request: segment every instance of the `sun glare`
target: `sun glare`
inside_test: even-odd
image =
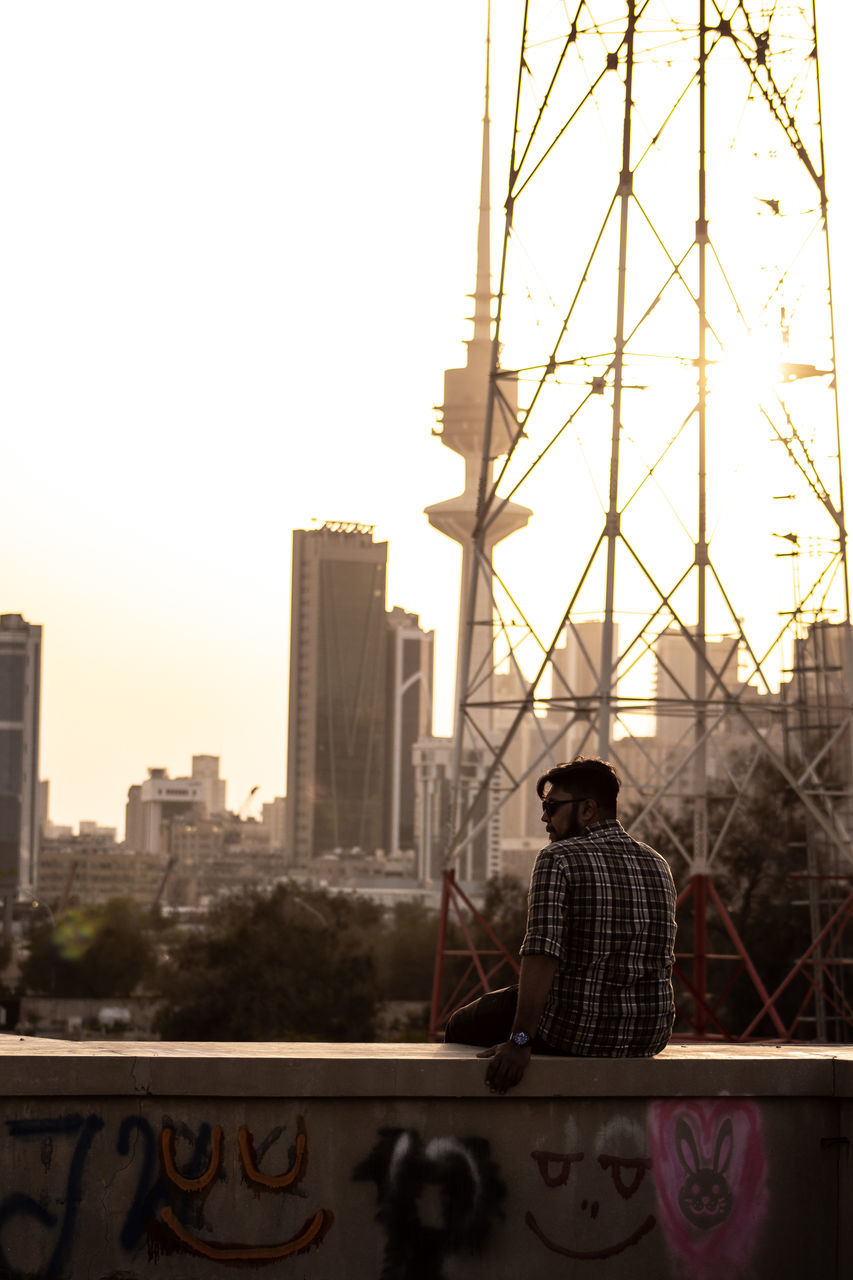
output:
[[[776,389],[783,380],[783,349],[781,340],[764,329],[750,334],[729,349],[712,367],[709,374],[709,390],[718,408],[725,410],[754,408],[775,399]]]

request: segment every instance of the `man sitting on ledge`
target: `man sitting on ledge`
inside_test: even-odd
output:
[[[671,977],[674,956],[676,895],[671,872],[663,856],[628,835],[615,815],[620,781],[610,763],[582,757],[552,767],[536,783],[550,844],[540,851],[533,869],[518,985],[487,994],[452,1014],[445,1032],[445,1042],[489,1046],[477,1056],[489,1059],[485,1082],[493,1092],[504,1093],[522,1079],[532,1052],[561,1055],[608,1057],[647,1057],[662,1051],[671,1034],[675,1014]]]

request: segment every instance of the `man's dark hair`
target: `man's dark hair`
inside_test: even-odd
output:
[[[538,779],[536,785],[537,796],[543,800],[546,787],[559,787],[577,798],[589,798],[595,800],[602,815],[608,817],[616,817],[617,799],[621,783],[616,771],[610,763],[599,758],[576,757],[573,761],[555,765]]]

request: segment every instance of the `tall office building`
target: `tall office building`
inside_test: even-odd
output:
[[[434,632],[421,630],[418,616],[394,607],[387,615],[386,692],[386,825],[384,844],[385,852],[391,855],[415,849],[415,776],[413,753],[415,742],[431,734],[434,652]]]
[[[12,901],[23,892],[31,892],[36,880],[39,830],[39,728],[42,632],[40,625],[28,624],[20,614],[0,615],[0,896],[5,900],[9,914]]]
[[[316,855],[337,848],[360,848],[370,853],[383,845],[384,825],[387,625],[385,607],[387,543],[375,543],[372,526],[330,521],[317,530],[294,530],[293,545],[287,795],[287,857],[302,864]]]

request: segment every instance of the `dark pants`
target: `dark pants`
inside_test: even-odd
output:
[[[485,994],[452,1014],[445,1029],[445,1043],[453,1043],[489,1047],[508,1041],[516,1011],[518,987],[516,985]],[[551,1048],[536,1034],[531,1042],[531,1049],[537,1053],[560,1055],[561,1051]]]

